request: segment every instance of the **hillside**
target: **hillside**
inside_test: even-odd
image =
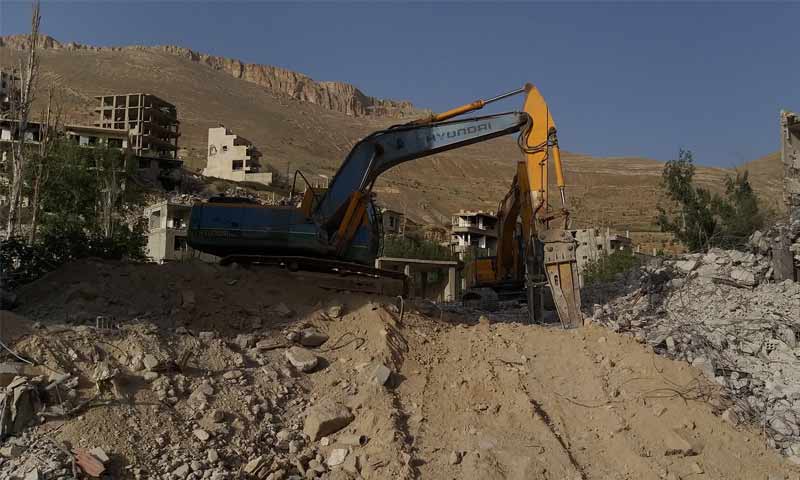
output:
[[[49,38],[42,53],[42,89],[52,84],[61,89],[64,109],[71,122],[92,122],[95,95],[144,91],[161,97],[177,105],[182,130],[181,155],[190,169],[199,170],[204,166],[208,128],[222,124],[254,142],[264,154],[263,161],[279,171],[288,173],[300,168],[313,182],[315,174],[332,175],[355,142],[370,132],[397,123],[397,115],[420,114],[410,103],[372,98],[351,85],[338,82],[315,82],[302,74],[264,65],[247,65],[236,60],[204,55],[181,47],[126,47],[100,48],[61,43]],[[409,215],[415,221],[444,223],[454,211],[464,208],[494,209],[508,188],[519,154],[514,140],[508,137],[441,154],[399,167],[383,176],[377,187],[380,201]],[[662,163],[642,158],[600,158],[566,152],[564,156],[569,198],[577,225],[593,225],[632,230],[652,230],[654,208],[661,199],[659,185]],[[753,169],[753,183],[770,205],[776,205],[780,196],[779,158],[771,155],[747,164]],[[697,177],[704,186],[720,188],[728,169],[698,167]],[[17,61],[19,41],[17,37],[5,37],[0,48],[0,65],[7,68]],[[569,138],[561,138],[563,148],[569,148]]]

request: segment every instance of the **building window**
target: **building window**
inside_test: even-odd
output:
[[[211,145],[209,148],[209,156],[213,156],[217,153],[217,149],[215,145]]]
[[[244,161],[242,160],[236,160],[232,161],[232,170],[234,171],[238,171],[243,170]],[[224,146],[223,149],[225,148]]]
[[[227,145],[223,145],[222,147],[222,151],[225,152],[229,151],[228,150],[228,146]]]
[[[152,229],[160,228],[161,211],[159,209],[158,211],[154,211],[150,214],[149,221],[149,228]]]

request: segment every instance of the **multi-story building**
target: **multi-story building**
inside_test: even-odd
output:
[[[94,126],[106,129],[124,130],[130,133],[130,142],[129,147],[135,156],[145,159],[154,159],[172,161],[177,161],[178,141],[180,134],[177,116],[177,110],[175,106],[153,95],[144,93],[134,93],[132,94],[99,96],[95,97],[99,102],[99,106],[95,110],[99,116]]]
[[[88,147],[105,147],[115,149],[127,149],[130,143],[129,135],[127,131],[98,127],[78,125],[66,125],[64,129],[64,133],[67,139],[77,145]]]
[[[222,125],[218,127],[209,128],[208,142],[207,165],[202,175],[236,181],[244,181],[260,183],[269,186],[272,182],[272,172],[263,172],[260,162],[261,154],[249,140],[233,133]]]
[[[451,237],[450,243],[455,252],[462,260],[467,252],[479,257],[495,255],[497,246],[497,217],[493,212],[473,211],[461,211],[452,216]]]

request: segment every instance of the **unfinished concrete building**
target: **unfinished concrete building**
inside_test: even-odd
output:
[[[250,141],[238,135],[234,134],[224,126],[209,128],[208,141],[207,165],[202,174],[206,176],[238,181],[243,181],[259,183],[265,185],[272,185],[272,172],[263,172],[260,162],[261,154]]]
[[[0,113],[8,111],[10,109],[12,100],[16,91],[17,78],[14,73],[0,67]]]
[[[781,156],[784,169],[784,185],[789,212],[792,220],[800,220],[800,115],[786,111],[781,111]]]
[[[497,217],[493,212],[473,211],[461,211],[452,216],[451,239],[451,245],[455,253],[462,259],[467,252],[471,251],[478,257],[490,256],[495,255],[497,246]]]
[[[107,129],[122,130],[128,131],[131,139],[130,148],[135,156],[145,159],[165,160],[169,163],[178,161],[177,153],[178,149],[178,139],[180,135],[177,111],[175,106],[153,95],[144,93],[133,93],[129,94],[99,96],[95,97],[99,102],[99,106],[95,110],[99,116],[94,126]]]

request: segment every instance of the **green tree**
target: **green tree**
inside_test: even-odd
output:
[[[740,248],[744,246],[751,234],[764,226],[765,216],[760,208],[759,201],[749,182],[748,172],[737,172],[735,177],[726,177],[725,201],[720,203],[718,211],[723,228],[719,239],[713,243],[729,248]]]
[[[720,202],[719,197],[704,189],[695,187],[693,181],[695,171],[692,152],[681,149],[678,158],[667,162],[662,173],[662,183],[668,198],[677,206],[677,214],[672,216],[660,206],[657,221],[662,230],[672,233],[692,251],[704,250],[710,246],[711,240],[718,232],[719,224],[714,214],[715,204]]]
[[[433,260],[453,260],[454,256],[449,248],[428,240],[408,236],[386,235],[383,241],[383,256],[401,258],[411,258]]]
[[[658,208],[657,222],[663,231],[670,232],[691,251],[703,251],[714,246],[734,248],[743,246],[750,235],[764,224],[764,217],[759,208],[758,199],[749,182],[747,172],[726,179],[726,188],[724,197],[697,186],[693,182],[695,170],[692,152],[681,149],[677,159],[666,162],[662,175],[662,185],[674,208],[669,212],[662,207]]]

